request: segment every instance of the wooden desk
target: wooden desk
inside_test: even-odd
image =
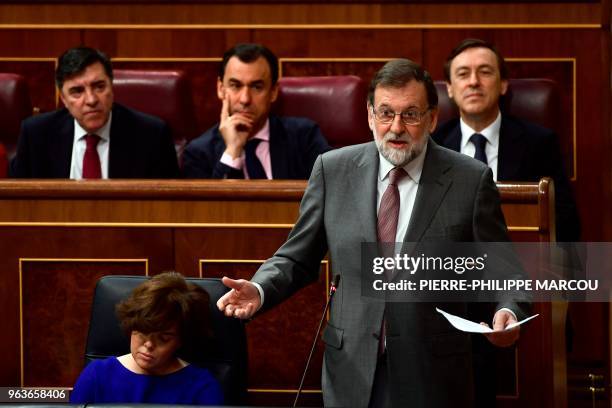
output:
[[[96,280],[104,274],[152,275],[165,270],[176,270],[188,276],[249,278],[261,263],[283,243],[298,214],[298,209],[305,185],[304,181],[86,181],[29,181],[1,180],[0,186],[0,310],[3,314],[0,341],[0,385],[47,386],[71,387],[82,367],[91,298]],[[325,259],[319,281],[301,291],[293,298],[248,324],[249,358],[249,403],[257,405],[287,405],[292,401],[314,332],[324,305],[331,268]],[[552,327],[559,328],[550,305],[536,305],[536,311],[543,315],[523,333],[517,356],[511,354],[512,371],[510,384],[503,384],[506,395],[499,398],[500,406],[559,407],[551,399],[561,375],[553,367],[554,356]],[[514,240],[545,241],[554,235],[554,210],[547,201],[548,183],[500,185],[503,207]],[[322,349],[320,345],[306,380],[304,404],[320,404],[320,378]]]

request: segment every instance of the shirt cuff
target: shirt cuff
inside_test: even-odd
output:
[[[226,165],[235,169],[240,170],[243,168],[244,164],[244,155],[242,155],[234,160],[228,153],[224,153],[221,157],[220,162]]]
[[[259,283],[255,282],[251,282],[256,288],[258,290],[260,297],[260,305],[256,312],[263,306],[264,300],[264,292],[262,287]]]

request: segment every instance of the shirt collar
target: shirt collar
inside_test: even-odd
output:
[[[428,143],[426,143],[424,148],[422,152],[410,162],[403,166],[404,169],[408,175],[415,183],[419,183],[422,172],[425,157],[427,151]],[[389,173],[395,166],[391,163],[379,153],[379,180],[382,181],[387,178]]]
[[[470,138],[474,133],[478,133],[482,134],[493,147],[497,149],[499,141],[499,136],[501,124],[501,112],[498,111],[498,114],[495,120],[487,127],[481,131],[477,132],[464,122],[462,118],[460,120],[460,127],[462,136],[461,143],[461,151],[466,147],[470,140]]]
[[[109,114],[109,117],[107,121],[99,130],[94,133],[105,141],[110,141],[110,129],[112,118],[112,110]],[[74,119],[74,130],[75,142],[85,137],[89,132],[88,132],[82,128],[76,119]]]
[[[270,132],[269,119],[267,119],[264,125],[252,138],[261,139],[261,140],[269,142],[270,134]]]

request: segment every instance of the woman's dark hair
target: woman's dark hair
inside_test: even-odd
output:
[[[174,272],[166,272],[155,276],[135,288],[130,297],[120,303],[116,307],[116,312],[122,328],[128,336],[134,331],[147,334],[166,330],[176,325],[181,343],[179,354],[183,356],[191,355],[196,347],[202,348],[210,336],[209,295],[204,289],[197,285],[187,282],[181,274]]]

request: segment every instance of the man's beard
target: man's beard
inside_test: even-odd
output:
[[[392,164],[397,167],[402,167],[409,163],[416,157],[420,155],[424,149],[427,143],[430,134],[425,130],[425,133],[419,141],[416,141],[409,133],[405,132],[398,134],[388,131],[381,140],[376,133],[376,128],[373,131],[376,145],[381,155]],[[384,143],[391,140],[400,140],[406,142],[409,147],[406,149],[396,149]]]

